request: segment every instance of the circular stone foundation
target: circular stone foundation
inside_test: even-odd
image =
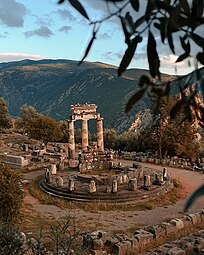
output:
[[[115,168],[105,172],[101,171],[97,175],[97,171],[93,173],[82,174],[77,171],[65,170],[49,176],[49,178],[45,177],[40,181],[40,188],[45,192],[53,196],[66,199],[70,201],[85,202],[93,202],[116,203],[138,203],[145,200],[145,201],[162,195],[172,190],[173,184],[170,178],[168,177],[163,180],[163,178],[158,179],[158,176],[161,176],[161,172],[148,168],[142,168],[138,163],[136,167],[123,167]],[[70,186],[70,181],[73,183]]]

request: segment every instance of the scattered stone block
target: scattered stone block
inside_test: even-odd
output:
[[[176,226],[173,225],[169,223],[165,222],[163,222],[162,225],[165,229],[166,230],[166,234],[168,235],[173,233],[177,231],[177,230]]]
[[[165,226],[157,225],[156,226],[152,226],[149,230],[154,236],[155,239],[164,238],[166,235],[166,229],[163,227]]]
[[[138,238],[139,244],[140,246],[144,246],[151,243],[153,241],[154,237],[155,236],[151,233],[142,229],[139,229],[141,230],[137,230],[134,234],[134,236],[137,240]]]
[[[171,224],[175,226],[177,230],[180,230],[184,228],[184,224],[182,220],[180,219],[174,219],[170,221]]]
[[[192,222],[193,224],[194,225],[195,225],[201,222],[201,214],[199,211],[198,213],[188,214],[188,216]]]
[[[181,250],[183,249],[176,247],[171,248],[168,252],[168,255],[186,255],[184,250]]]
[[[113,254],[122,255],[126,255],[127,251],[131,249],[131,242],[129,241],[123,241],[121,242],[120,242],[114,245],[113,248]]]

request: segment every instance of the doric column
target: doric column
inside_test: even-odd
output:
[[[97,121],[97,147],[100,151],[104,151],[104,147],[103,134],[103,118],[98,118]]]
[[[82,151],[83,151],[87,150],[88,142],[88,120],[86,119],[82,119]]]
[[[68,156],[69,158],[74,160],[75,158],[75,145],[74,130],[74,120],[68,120],[68,128],[69,136],[68,147],[69,151],[68,155],[70,156]]]

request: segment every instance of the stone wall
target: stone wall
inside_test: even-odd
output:
[[[24,158],[25,157],[13,155],[4,155],[4,163],[5,163],[11,167],[16,168],[21,168],[28,165],[29,164],[29,160]]]
[[[180,218],[173,219],[167,222],[164,222],[159,225],[157,225],[136,230],[132,236],[128,236],[124,234],[116,234],[108,239],[103,231],[96,231],[92,233],[88,234],[84,236],[84,244],[88,243],[90,251],[94,254],[100,255],[107,254],[124,255],[131,251],[131,254],[140,254],[149,248],[155,246],[155,244],[165,242],[171,237],[177,238],[183,234],[181,233],[189,233],[199,224],[204,223],[204,211],[200,212],[186,215],[184,217]],[[163,250],[164,252],[165,248],[168,252],[162,253],[162,246],[160,249],[160,253],[147,253],[149,254],[170,254],[174,255],[179,254],[183,255],[190,254],[194,254],[194,253],[188,253],[180,248],[175,249],[172,244],[168,250],[164,245]],[[204,248],[204,239],[203,241],[197,244],[203,243],[202,244]],[[179,249],[180,253],[176,253]],[[169,252],[170,249],[172,249],[170,253]],[[204,233],[203,234],[203,239],[204,237]],[[202,253],[195,253],[198,254]]]

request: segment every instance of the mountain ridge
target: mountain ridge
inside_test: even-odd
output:
[[[49,116],[58,120],[68,119],[70,115],[70,105],[80,103],[95,103],[98,107],[98,111],[104,119],[104,128],[115,128],[118,132],[122,132],[128,129],[134,121],[135,115],[139,112],[150,107],[150,101],[146,96],[138,102],[128,115],[124,113],[124,108],[126,103],[130,97],[135,91],[141,75],[149,75],[148,70],[138,69],[128,69],[123,76],[119,78],[117,76],[117,67],[103,63],[95,62],[85,62],[79,66],[78,61],[70,60],[51,60],[45,59],[43,60],[27,60],[4,63],[0,63],[0,96],[4,98],[8,103],[9,111],[11,115],[18,116],[20,112],[20,107],[25,104],[34,106],[38,112]],[[163,77],[168,78],[168,75],[163,75]]]

